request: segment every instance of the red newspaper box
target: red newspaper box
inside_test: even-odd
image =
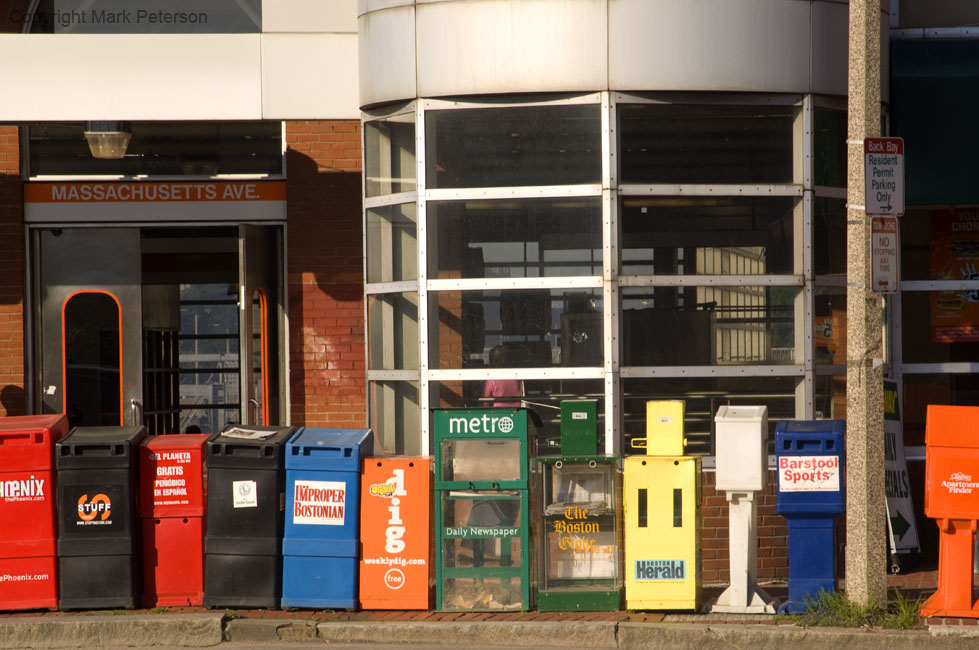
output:
[[[973,562],[974,542],[979,516],[979,406],[928,405],[926,423],[926,456],[924,509],[926,516],[935,519],[940,531],[938,577],[938,589],[921,607],[922,616],[946,616],[979,618],[979,606],[974,602],[973,587]]]
[[[9,610],[16,609],[57,608],[56,552],[57,520],[54,479],[56,475],[53,460],[55,443],[68,433],[68,422],[63,414],[37,416],[7,417],[0,419],[0,609]]]
[[[175,434],[150,437],[141,445],[139,455],[141,484],[140,489],[139,514],[142,520],[144,569],[144,607],[201,605],[203,598],[203,550],[205,503],[205,445],[211,434]]]
[[[431,541],[431,459],[398,457],[394,458],[369,458],[364,460],[361,481],[361,551],[359,593],[360,606],[364,609],[429,609],[432,583],[430,572]]]

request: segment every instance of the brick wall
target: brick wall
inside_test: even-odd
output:
[[[730,578],[729,569],[729,510],[725,491],[715,491],[715,471],[706,471],[702,475],[701,520],[702,524],[703,584],[708,585],[728,584]],[[775,581],[783,582],[788,579],[788,550],[787,539],[788,531],[785,518],[776,514],[775,471],[770,469],[767,489],[755,495],[757,506],[757,580],[759,584]],[[838,528],[843,525],[843,518],[837,521]]]
[[[24,271],[22,190],[19,172],[19,139],[17,126],[0,126],[0,251],[4,251],[0,258],[0,415],[21,415],[26,414],[24,350]]]
[[[288,192],[288,263],[292,425],[362,428],[366,425],[363,280],[360,123],[348,120],[286,122]]]

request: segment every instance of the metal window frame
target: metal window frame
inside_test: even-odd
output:
[[[419,398],[419,430],[422,454],[432,453],[431,409],[438,405],[438,395],[430,382],[449,381],[481,381],[488,378],[604,380],[605,413],[618,415],[605,418],[605,453],[621,454],[623,379],[677,377],[798,377],[796,417],[814,418],[815,376],[839,373],[836,366],[814,364],[813,303],[816,286],[845,286],[845,278],[813,277],[813,206],[815,196],[846,200],[846,188],[813,186],[813,108],[846,108],[838,98],[791,94],[706,93],[696,94],[673,92],[632,93],[603,91],[598,93],[497,97],[485,102],[480,98],[422,99],[402,104],[391,111],[362,111],[363,122],[414,113],[416,148],[416,191],[364,198],[365,295],[412,292],[418,293],[419,370],[367,370],[367,382],[416,382]],[[800,107],[801,123],[793,137],[793,157],[801,169],[801,182],[769,184],[617,184],[618,141],[616,105],[620,103],[662,103],[700,105],[772,105]],[[621,288],[661,286],[789,286],[802,288],[794,319],[798,363],[779,365],[756,365],[619,367]],[[426,189],[426,113],[431,110],[481,109],[601,103],[602,183],[585,185]],[[671,196],[799,197],[794,237],[796,274],[709,276],[658,276],[620,275],[619,207],[624,197]],[[429,279],[427,264],[428,231],[427,206],[428,201],[528,199],[596,196],[602,205],[602,275],[511,278]],[[591,367],[555,367],[496,369],[431,369],[430,364],[432,293],[458,291],[601,288],[604,333],[602,366]],[[418,252],[418,281],[366,284],[366,212],[370,209],[412,202],[416,205]]]

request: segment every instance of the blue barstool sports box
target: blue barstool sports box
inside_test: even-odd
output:
[[[795,421],[787,420],[776,423],[776,449],[778,476],[776,512],[786,518],[788,526],[789,562],[788,599],[778,610],[779,614],[805,611],[807,599],[816,599],[820,591],[833,592],[836,586],[835,520],[844,510],[844,495],[843,482],[845,421],[839,420]]]
[[[370,429],[346,429],[302,428],[286,444],[286,519],[282,546],[283,560],[282,607],[355,609],[357,604],[359,502],[361,459],[373,455],[373,435]]]

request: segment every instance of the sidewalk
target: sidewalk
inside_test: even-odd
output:
[[[200,607],[123,611],[2,613],[0,617],[0,648],[58,648],[152,646],[176,648],[209,647],[228,642],[246,643],[307,642],[313,646],[329,643],[360,643],[400,645],[420,643],[457,647],[475,645],[510,647],[623,648],[750,648],[757,650],[790,646],[795,650],[833,646],[894,650],[918,648],[925,642],[929,648],[979,647],[979,628],[975,619],[931,618],[920,629],[904,631],[851,628],[805,628],[774,616],[646,612],[562,612],[450,613],[423,611],[208,610]],[[887,577],[889,587],[902,589],[912,600],[935,591],[937,572],[928,568]],[[770,595],[785,597],[785,585],[764,585]],[[704,587],[704,602],[718,595],[724,587]]]

